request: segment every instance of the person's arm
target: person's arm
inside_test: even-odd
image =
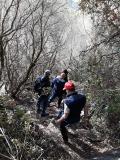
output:
[[[56,78],[54,78],[51,82],[51,88],[53,88],[56,81]]]
[[[87,103],[84,107],[84,116],[86,120],[88,116],[88,106]]]
[[[64,113],[61,118],[56,121],[57,124],[59,124],[66,119],[67,119],[68,115],[69,115],[70,111],[67,105],[64,103]]]
[[[40,81],[41,87],[42,89],[44,86],[45,77],[43,77],[45,76],[41,77]]]

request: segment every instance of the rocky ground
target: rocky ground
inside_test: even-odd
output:
[[[26,109],[28,110],[28,114],[30,114],[31,118],[33,121],[34,125],[37,129],[37,132],[42,131],[45,136],[53,142],[54,142],[55,148],[58,148],[59,151],[62,156],[63,154],[65,159],[77,160],[120,160],[120,148],[114,148],[108,144],[104,138],[105,137],[100,137],[95,133],[93,129],[85,128],[82,122],[78,125],[76,129],[71,127],[68,127],[69,133],[69,144],[67,145],[64,144],[59,130],[59,126],[57,126],[52,122],[55,117],[55,116],[58,111],[57,106],[56,108],[56,103],[52,103],[50,107],[49,106],[48,111],[50,115],[47,117],[41,117],[40,115],[36,114],[35,108],[36,102],[34,98],[34,102],[30,104],[29,105],[29,111],[28,109],[28,105],[26,102]],[[54,157],[53,159],[56,159],[57,157],[56,158]]]
[[[40,152],[41,153],[39,157],[35,158],[28,157],[27,160],[34,160],[32,159],[39,160],[69,160],[120,160],[120,149],[118,146],[113,148],[105,138],[100,136],[99,133],[95,132],[93,128],[86,128],[84,127],[84,123],[82,122],[76,127],[78,128],[68,127],[69,135],[69,143],[68,145],[64,144],[60,133],[59,126],[55,125],[53,119],[55,118],[57,111],[58,113],[58,108],[56,107],[56,103],[52,103],[48,109],[49,115],[48,117],[42,117],[38,114],[36,114],[36,97],[32,98],[26,98],[22,98],[22,100],[18,101],[17,100],[17,104],[15,108],[19,108],[24,110],[26,112],[25,116],[30,118],[30,131],[32,135],[33,138],[34,136],[34,145]],[[8,102],[8,103],[10,107],[10,103],[13,107],[13,103]],[[1,158],[1,160],[7,160],[7,158]]]

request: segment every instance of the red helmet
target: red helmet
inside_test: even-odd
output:
[[[75,88],[75,86],[73,82],[71,81],[69,81],[65,83],[63,90],[74,90]]]

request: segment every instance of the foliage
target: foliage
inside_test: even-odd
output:
[[[66,27],[65,21],[62,17],[65,5],[61,1],[61,3],[57,0],[49,1],[51,0],[41,0],[43,1],[35,0],[37,1],[29,0],[30,1],[24,0],[12,0],[8,1],[0,1],[1,8],[0,13],[0,24],[1,22],[0,29],[0,79],[4,82],[6,91],[14,97],[12,98],[16,98],[19,93],[24,89],[24,85],[34,80],[38,74],[43,73],[46,68],[53,68],[57,54],[62,48],[64,45],[63,35],[64,33],[63,27]]]
[[[14,110],[10,110],[4,106],[4,99],[5,98],[1,97],[0,102],[1,105],[0,110],[0,142],[1,146],[0,149],[0,159],[2,160],[6,160],[10,159],[13,160],[17,160],[44,159],[49,159],[47,160],[56,159],[68,159],[72,158],[61,148],[58,148],[55,143],[50,138],[46,137],[42,131],[43,130],[36,130],[36,127],[34,126],[34,122],[31,118],[29,114],[23,109],[24,107],[17,105],[17,108],[14,108]]]
[[[91,105],[91,110],[93,110],[93,116],[97,117],[92,120],[98,125],[97,129],[107,130],[106,134],[108,133],[114,137],[119,138],[120,128],[119,124],[120,122],[119,113],[120,115],[120,101],[119,103],[120,95],[120,38],[120,27],[119,29],[120,23],[120,4],[118,0],[114,1],[115,0],[108,0],[110,1],[104,0],[81,0],[79,4],[80,10],[82,10],[84,14],[90,14],[93,25],[91,33],[91,41],[90,45],[85,50],[80,52],[78,57],[71,56],[69,68],[71,69],[71,75],[73,80],[79,81],[82,87],[83,87],[88,98],[88,101]]]

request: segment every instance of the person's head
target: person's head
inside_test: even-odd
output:
[[[65,73],[61,73],[60,75],[61,79],[65,79],[66,76]]]
[[[75,86],[73,82],[71,81],[69,81],[65,83],[63,90],[66,90],[67,93],[75,91]]]
[[[61,71],[63,72],[61,73],[65,73],[67,75],[69,73],[67,69],[65,69]]]
[[[45,70],[44,75],[49,77],[51,73],[51,71],[49,70]]]

